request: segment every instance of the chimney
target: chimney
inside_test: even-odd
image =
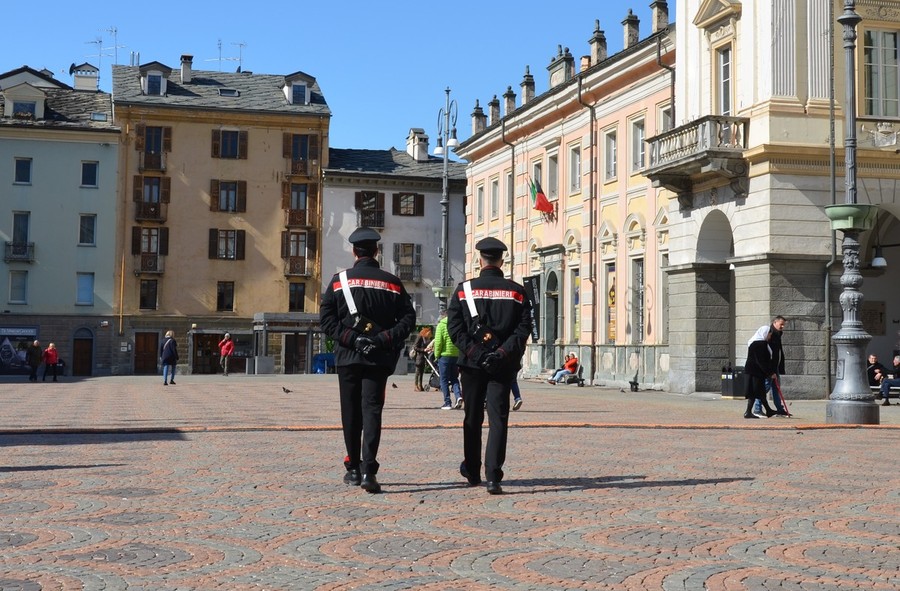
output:
[[[520,85],[522,90],[522,106],[529,102],[534,98],[535,90],[535,85],[533,76],[530,73],[529,66],[526,65],[525,72],[523,79]]]
[[[505,109],[504,114],[507,116],[511,114],[516,108],[516,94],[512,90],[511,86],[509,86],[506,92],[503,96],[505,105]]]
[[[500,118],[500,102],[497,96],[495,94],[492,99],[488,104],[489,110],[489,125],[493,125],[499,122]]]
[[[547,68],[550,74],[550,87],[552,88],[569,80],[574,76],[574,58],[569,51],[569,47],[563,50],[561,44],[558,48],[558,54],[556,58],[552,59],[550,64]]]
[[[596,64],[607,59],[607,43],[604,31],[600,29],[600,21],[595,19],[595,28],[594,33],[589,42],[591,49],[591,55],[592,63]]]
[[[655,33],[667,28],[669,24],[668,2],[664,0],[655,0],[651,3],[650,7],[652,11],[652,33]]]
[[[186,84],[191,82],[192,76],[192,64],[193,56],[188,54],[182,54],[181,57],[181,80],[182,84]]]
[[[591,67],[591,59],[589,55],[581,56],[580,63],[580,71],[585,71]]]
[[[624,50],[636,44],[639,40],[639,27],[640,21],[630,8],[628,14],[622,22],[624,29]]]
[[[472,114],[472,135],[478,134],[486,128],[486,122],[487,118],[479,104],[478,98]]]
[[[97,91],[99,87],[99,69],[86,63],[76,67],[73,63],[69,73],[74,74],[74,87],[76,90]]]
[[[422,128],[410,128],[406,143],[406,151],[416,162],[422,162],[429,159],[428,151],[429,147],[429,138]]]

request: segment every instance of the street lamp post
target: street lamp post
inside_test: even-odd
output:
[[[879,408],[874,402],[874,396],[869,387],[865,361],[866,346],[872,338],[863,328],[860,314],[864,297],[860,289],[863,279],[859,270],[860,232],[871,229],[878,210],[877,206],[857,204],[856,169],[857,165],[855,52],[857,35],[856,28],[862,18],[855,12],[855,0],[844,0],[844,13],[837,19],[843,27],[846,72],[845,137],[845,204],[826,206],[826,213],[831,220],[832,230],[842,230],[843,273],[841,277],[843,288],[840,299],[843,316],[841,328],[833,338],[837,351],[836,383],[826,406],[826,422],[838,424],[879,424]]]
[[[459,145],[456,135],[456,124],[458,112],[456,101],[450,98],[451,90],[448,86],[445,90],[445,106],[438,111],[438,135],[435,155],[443,156],[441,212],[442,216],[441,235],[441,244],[439,255],[441,262],[440,287],[432,289],[440,300],[441,306],[446,307],[449,294],[452,289],[450,273],[449,240],[449,150]]]

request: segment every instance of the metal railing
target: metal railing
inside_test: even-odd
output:
[[[7,241],[5,244],[5,261],[8,262],[16,261],[21,262],[34,262],[34,242],[15,242]]]
[[[294,227],[298,226],[303,227],[312,225],[313,212],[307,209],[291,209],[285,211],[285,225],[288,227]]]
[[[142,171],[146,170],[161,171],[166,171],[165,153],[140,152],[139,157],[139,169]]]
[[[708,115],[689,123],[648,139],[650,146],[650,168],[656,167],[684,160],[711,150],[734,151],[739,153],[747,148],[747,133],[749,125],[749,118]]]
[[[285,259],[285,276],[307,276],[311,274],[311,265],[308,265],[308,259],[304,256],[290,256]]]
[[[395,264],[395,274],[402,280],[407,281],[420,282],[422,278],[422,269],[420,264]]]
[[[153,203],[149,202],[137,202],[135,205],[135,221],[145,221],[166,222],[167,210],[166,204],[157,202]]]
[[[135,273],[141,273],[160,274],[164,272],[164,268],[165,256],[151,253],[143,253],[135,256]]]
[[[357,212],[357,226],[365,226],[375,228],[384,228],[385,212],[380,210],[361,210]]]

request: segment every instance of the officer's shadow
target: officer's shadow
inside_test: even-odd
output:
[[[645,475],[619,475],[621,476],[550,478],[506,479],[502,482],[504,494],[535,494],[545,492],[566,492],[606,488],[613,489],[622,489],[664,487],[711,485],[743,481],[753,481],[753,477],[709,478],[695,478],[671,480],[647,480]],[[400,490],[392,490],[391,485],[385,486],[384,493],[411,493],[453,489],[458,488],[473,488],[483,487],[484,483],[475,487],[471,487],[463,481],[454,483],[437,483],[430,485],[418,486],[414,483],[397,483],[393,486],[410,487]]]

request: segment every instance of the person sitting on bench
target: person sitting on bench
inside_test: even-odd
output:
[[[563,367],[557,371],[552,378],[548,380],[550,384],[555,384],[565,378],[565,376],[575,374],[578,368],[578,359],[574,352],[565,355],[565,359]]]
[[[889,397],[891,387],[900,387],[900,355],[895,355],[893,361],[893,366],[892,373],[889,372],[887,377],[881,381],[880,395],[883,399],[882,406],[890,406]]]
[[[878,387],[888,372],[886,367],[878,361],[877,355],[873,354],[869,354],[868,358],[867,371],[868,380],[871,387]]]

